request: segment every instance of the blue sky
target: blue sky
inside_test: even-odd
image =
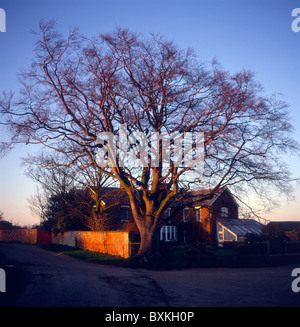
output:
[[[294,137],[300,142],[300,33],[292,32],[291,25],[294,18],[291,15],[293,9],[300,6],[300,2],[291,0],[182,0],[67,0],[18,0],[0,0],[0,7],[6,11],[6,33],[0,33],[0,92],[10,89],[18,90],[17,71],[29,65],[33,54],[35,37],[30,31],[38,29],[40,19],[56,19],[58,30],[67,34],[71,27],[78,26],[81,33],[89,36],[114,30],[116,26],[126,27],[133,31],[146,35],[150,32],[160,33],[167,39],[172,39],[182,48],[190,47],[194,48],[200,60],[209,63],[215,56],[224,68],[232,72],[245,68],[256,72],[256,79],[264,86],[266,95],[279,92],[290,106],[290,115],[295,127]],[[38,223],[38,219],[32,217],[26,199],[33,193],[34,185],[23,173],[20,157],[25,156],[28,151],[32,151],[31,147],[19,146],[0,161],[0,211],[4,211],[4,217],[22,225]],[[296,186],[296,201],[288,203],[284,198],[280,199],[281,206],[265,217],[272,220],[300,220],[300,187]],[[285,159],[290,165],[294,178],[300,178],[299,170],[300,164],[300,157],[292,156]],[[5,132],[1,129],[0,137],[5,138]]]

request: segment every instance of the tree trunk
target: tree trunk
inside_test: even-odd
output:
[[[153,228],[148,228],[145,226],[139,228],[140,236],[140,245],[139,250],[137,254],[137,256],[144,257],[151,257],[154,255],[153,242],[154,235]]]

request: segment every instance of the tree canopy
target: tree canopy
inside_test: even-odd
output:
[[[140,256],[146,254],[151,247],[154,233],[163,219],[163,213],[170,204],[177,199],[179,192],[183,198],[185,191],[194,188],[211,188],[212,193],[225,186],[250,187],[260,194],[268,196],[270,187],[287,192],[290,186],[290,173],[282,159],[282,154],[298,151],[298,145],[291,136],[293,127],[287,113],[287,105],[273,96],[264,96],[262,86],[255,80],[253,72],[247,70],[231,73],[225,70],[214,59],[210,68],[200,62],[192,49],[181,50],[174,42],[155,34],[145,38],[126,29],[118,28],[113,33],[101,34],[90,39],[83,36],[75,28],[66,38],[57,31],[54,22],[41,22],[31,67],[21,72],[20,80],[22,88],[17,97],[7,91],[0,99],[2,122],[8,126],[11,133],[11,142],[1,144],[4,152],[15,143],[40,144],[46,149],[63,156],[63,164],[67,166],[78,164],[82,169],[90,167],[118,181],[128,194],[133,215],[141,236]],[[204,171],[200,174],[191,166],[175,166],[171,159],[166,170],[162,164],[162,150],[160,142],[158,164],[154,166],[151,160],[142,168],[122,167],[117,156],[114,167],[102,167],[97,160],[97,152],[103,145],[96,141],[100,133],[105,132],[117,135],[125,124],[128,135],[141,131],[148,141],[151,134],[162,135],[176,133],[204,133],[203,149]],[[116,147],[121,148],[117,138]]]

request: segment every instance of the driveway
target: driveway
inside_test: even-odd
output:
[[[223,307],[244,306],[248,307],[267,306],[279,307],[284,306],[300,306],[300,293],[294,293],[291,288],[291,283],[296,278],[291,276],[291,271],[297,267],[291,265],[278,267],[258,268],[204,268],[175,271],[154,271],[133,269],[89,263],[66,256],[46,251],[35,246],[16,244],[0,243],[0,267],[5,269],[7,281],[7,293],[0,293],[0,306],[63,307],[77,306],[86,307]]]

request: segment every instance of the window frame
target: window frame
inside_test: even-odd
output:
[[[129,206],[127,205],[121,205],[120,207],[123,213],[126,213],[123,215],[122,213],[121,222],[128,222],[129,220]],[[124,218],[125,215],[125,220]],[[125,209],[127,210],[124,210]]]
[[[189,220],[187,218],[190,208],[184,208],[183,211],[183,222],[187,222]],[[187,212],[187,214],[184,213]]]
[[[164,214],[166,219],[169,218],[170,218],[171,214],[171,209],[172,208],[168,207],[165,212]]]
[[[228,218],[229,216],[229,211],[228,207],[222,206],[221,209],[221,217],[224,218]]]
[[[201,207],[196,207],[194,208],[195,212],[195,218],[196,222],[201,222],[201,217],[202,219],[201,214]]]
[[[160,230],[160,241],[167,242],[176,242],[177,240],[177,227],[174,225],[163,225]]]

